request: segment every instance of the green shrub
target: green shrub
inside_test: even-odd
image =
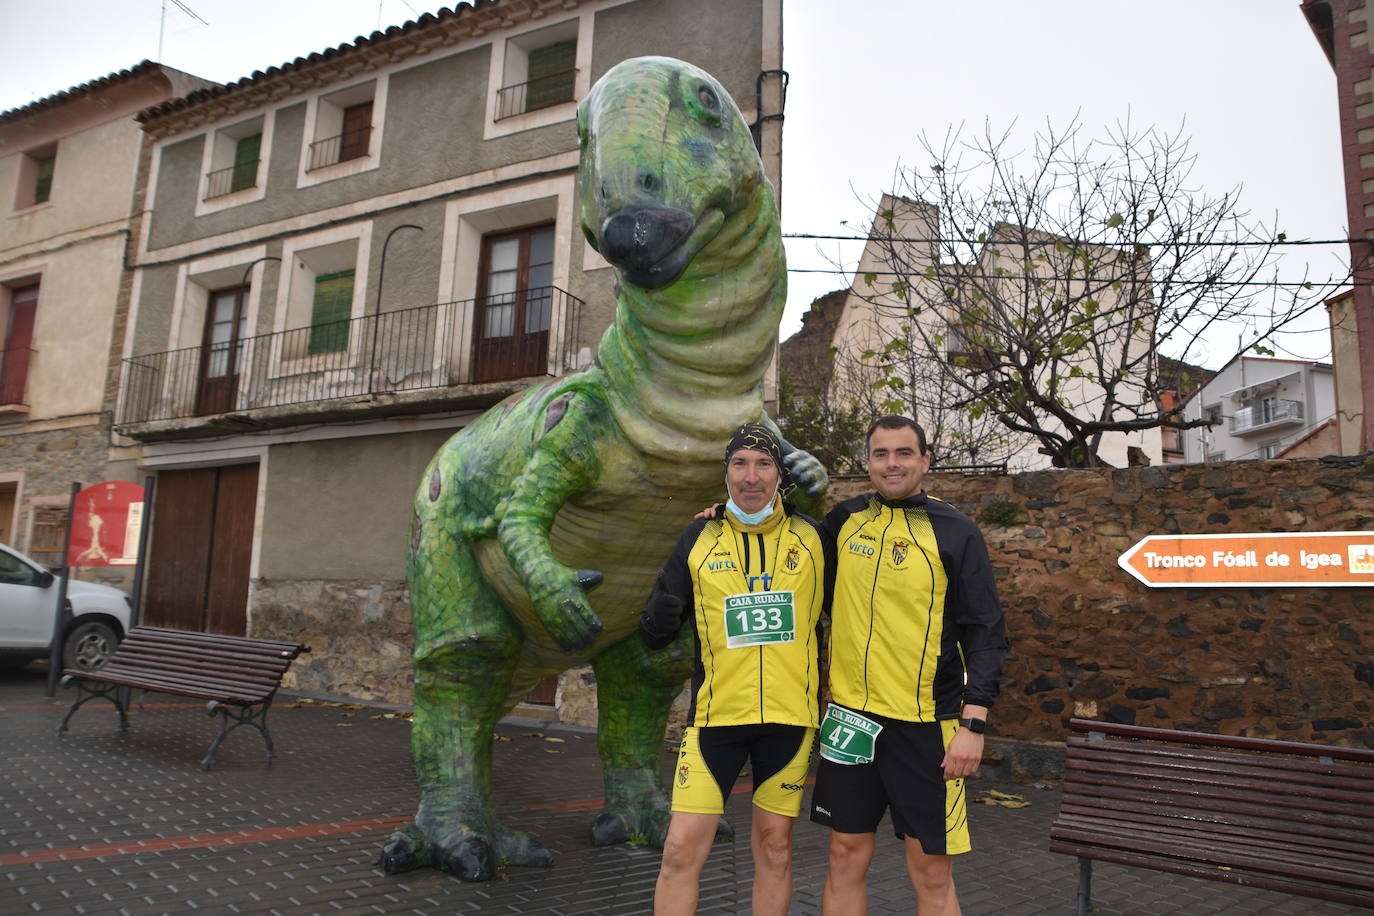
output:
[[[983,505],[979,517],[980,522],[984,525],[991,527],[1009,526],[1015,523],[1019,517],[1020,507],[1013,501],[1002,498],[996,498]]]

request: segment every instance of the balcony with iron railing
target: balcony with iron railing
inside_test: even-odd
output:
[[[573,102],[577,70],[571,69],[549,74],[529,81],[500,88],[497,93],[495,120],[500,120],[566,102]]]
[[[368,155],[372,127],[368,126],[310,143],[306,172],[313,171]]]
[[[238,191],[256,187],[258,170],[260,160],[252,160],[209,172],[206,176],[206,187],[204,200],[212,200]]]
[[[281,427],[306,422],[424,412],[428,410],[488,406],[523,386],[520,380],[573,368],[583,301],[554,286],[516,293],[548,309],[550,330],[515,338],[516,346],[492,349],[489,341],[472,342],[474,324],[488,300],[466,300],[392,311],[250,337],[215,345],[144,354],[126,359],[115,425],[120,434],[145,441],[222,433],[227,428]]]
[[[1271,430],[1277,427],[1302,424],[1304,417],[1304,407],[1301,402],[1282,399],[1272,399],[1241,408],[1229,419],[1229,429],[1232,434],[1240,436]]]

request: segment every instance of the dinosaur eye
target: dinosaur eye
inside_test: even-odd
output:
[[[698,84],[694,92],[689,90],[684,96],[685,105],[690,114],[696,119],[710,126],[716,127],[721,125],[721,105],[720,100],[716,93],[708,84]]]

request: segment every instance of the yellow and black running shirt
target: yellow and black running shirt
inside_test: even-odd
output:
[[[820,674],[820,621],[826,597],[827,543],[815,522],[777,500],[777,510],[759,525],[745,525],[726,511],[722,518],[697,520],[687,527],[660,573],[655,589],[682,599],[682,618],[671,632],[649,632],[642,620],[640,636],[654,650],[668,645],[686,624],[693,627],[695,654],[692,682],[692,706],[686,723],[699,727],[756,724],[778,724],[817,727]],[[754,600],[764,609],[775,594],[791,592],[793,623],[789,640],[730,648],[732,626],[726,614],[750,613],[747,606]]]
[[[823,529],[834,539],[837,563],[831,622],[830,687],[833,700],[852,709],[919,723],[959,716],[964,703],[990,707],[997,694],[1006,645],[1003,616],[984,540],[973,521],[950,505],[921,493],[893,502],[871,492],[841,502],[824,518]]]

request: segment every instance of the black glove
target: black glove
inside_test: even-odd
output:
[[[675,595],[662,591],[656,587],[650,597],[642,613],[639,623],[639,631],[641,639],[648,648],[656,650],[666,647],[675,639],[681,628],[683,608],[683,600]]]

